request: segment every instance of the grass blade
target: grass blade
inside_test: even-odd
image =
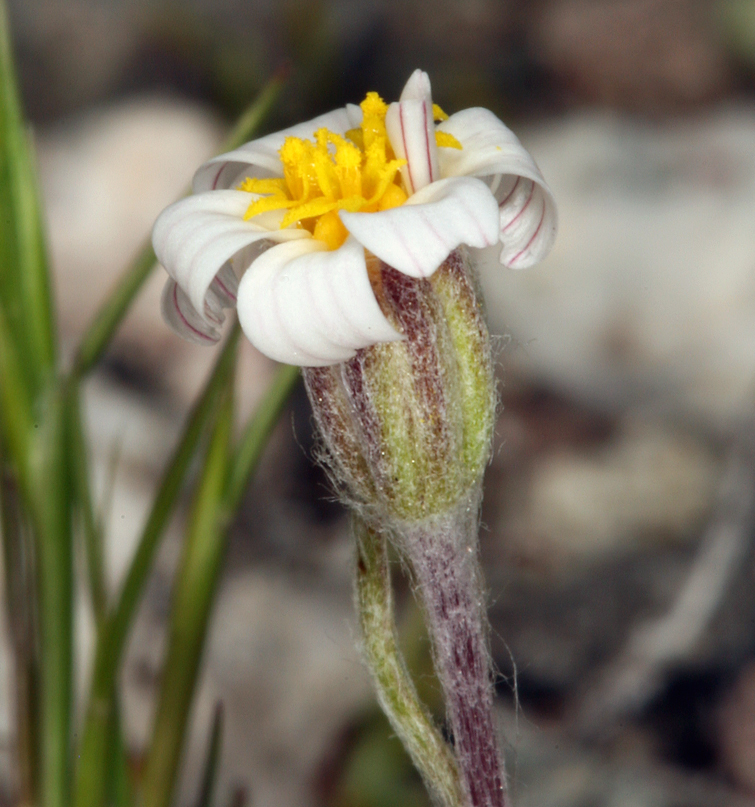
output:
[[[19,780],[19,803],[31,805],[37,803],[38,764],[36,727],[38,712],[38,663],[36,653],[37,642],[34,614],[35,599],[30,531],[21,502],[21,493],[15,471],[0,457],[0,532],[2,536],[6,603],[13,654],[14,701],[16,708],[16,757]]]
[[[95,517],[91,493],[89,474],[88,450],[82,421],[81,400],[81,391],[78,384],[73,381],[70,397],[69,422],[71,447],[70,456],[73,486],[73,504],[84,539],[85,554],[90,593],[96,624],[100,624],[104,618],[107,601],[105,577],[103,536],[101,525]]]
[[[212,807],[214,791],[221,753],[223,724],[223,708],[222,703],[218,702],[214,715],[209,746],[203,770],[203,775],[196,807]]]
[[[32,414],[32,402],[22,365],[4,308],[0,304],[0,425],[3,430],[5,449],[9,459],[17,471],[26,503],[32,498],[29,464],[30,447],[35,424]]]
[[[250,479],[256,469],[269,436],[300,377],[300,368],[288,365],[280,365],[272,382],[253,417],[249,422],[242,435],[231,466],[224,508],[228,519],[232,518],[239,506]]]
[[[32,448],[30,468],[33,484],[35,506],[32,511],[36,541],[35,551],[38,587],[38,615],[40,630],[40,720],[39,724],[40,804],[44,807],[67,807],[70,797],[70,760],[73,659],[73,562],[70,501],[67,474],[67,396],[63,385],[57,384],[46,399]]]
[[[216,408],[219,396],[227,384],[233,369],[240,329],[236,323],[225,344],[202,394],[189,417],[181,439],[164,474],[127,575],[116,603],[100,627],[96,649],[91,688],[77,766],[74,804],[78,807],[101,807],[105,799],[107,786],[105,761],[109,723],[113,711],[116,680],[129,630],[146,583],[159,543],[177,500],[199,441]]]
[[[230,387],[218,412],[192,507],[183,555],[174,587],[167,656],[163,672],[152,739],[147,759],[141,801],[145,807],[169,807],[179,767],[208,622],[225,550],[225,531],[220,526],[219,517],[226,485],[233,418],[233,398]]]
[[[55,329],[53,319],[50,284],[32,150],[23,120],[11,50],[9,23],[5,3],[0,0],[0,213],[0,299],[22,360],[22,366],[30,391],[38,392],[53,370],[55,359]]]

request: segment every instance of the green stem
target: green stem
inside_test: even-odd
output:
[[[35,650],[33,573],[29,529],[25,521],[17,479],[9,465],[0,459],[0,531],[2,535],[6,599],[14,661],[14,689],[16,709],[16,750],[19,775],[19,803],[31,805],[36,803],[37,783],[37,752],[35,728],[37,720],[38,672]]]
[[[96,623],[100,625],[105,615],[107,600],[105,574],[105,563],[102,531],[94,515],[89,474],[88,449],[83,429],[81,405],[81,390],[78,384],[72,386],[70,401],[71,458],[75,508],[83,535],[90,592]]]
[[[13,62],[8,18],[5,3],[0,1],[0,211],[0,299],[12,328],[12,333],[23,359],[22,369],[28,382],[29,390],[38,393],[52,372],[55,360],[55,329],[52,309],[50,284],[33,155],[29,134],[24,124]]]
[[[214,791],[221,754],[223,727],[223,708],[222,703],[218,702],[215,711],[210,739],[203,771],[203,775],[199,792],[199,796],[196,802],[196,807],[212,807]]]
[[[166,807],[170,804],[179,766],[185,733],[208,623],[226,544],[218,518],[227,479],[230,437],[233,417],[232,396],[229,391],[219,411],[202,471],[190,518],[183,556],[176,580],[171,615],[168,651],[162,679],[152,740],[147,760],[141,801],[145,807]]]
[[[145,807],[168,807],[176,780],[188,714],[210,613],[221,567],[228,528],[260,459],[264,447],[299,376],[299,368],[282,364],[245,431],[228,469],[222,497],[218,501],[199,492],[198,502],[205,500],[206,514],[196,505],[182,569],[177,579],[172,615],[171,641],[145,777],[143,801]]]
[[[35,493],[37,582],[40,635],[40,680],[41,688],[39,733],[40,761],[40,804],[44,807],[65,807],[69,803],[70,737],[72,700],[73,578],[73,563],[70,502],[67,479],[67,434],[66,391],[59,384],[45,403],[32,457],[32,469]]]
[[[386,538],[355,515],[353,525],[357,548],[356,597],[362,635],[364,657],[374,681],[380,705],[400,738],[436,803],[445,807],[463,807],[464,801],[454,757],[418,696],[402,655],[398,648]]]
[[[68,782],[72,686],[72,560],[70,504],[67,477],[66,391],[63,384],[57,383],[40,399],[34,419],[16,352],[10,338],[4,313],[0,306],[0,413],[4,442],[19,478],[23,501],[28,511],[34,535],[40,640],[40,689],[38,738],[40,801],[41,807],[65,807],[69,799]]]
[[[122,709],[119,696],[116,690],[113,694],[112,714],[109,729],[109,745],[107,786],[107,803],[115,807],[130,807],[133,803],[133,789],[129,769],[127,749],[124,742],[121,718]]]
[[[117,283],[114,289],[96,315],[82,339],[75,359],[73,373],[78,376],[85,376],[101,358],[132,302],[154,267],[156,259],[149,237],[143,244],[132,263]],[[241,117],[222,146],[222,151],[233,150],[251,138],[269,113],[280,93],[283,83],[281,78],[277,76],[269,81],[255,100]]]
[[[240,329],[237,323],[228,338],[202,394],[191,413],[182,437],[166,470],[116,604],[100,626],[96,648],[92,682],[77,766],[74,804],[78,807],[102,807],[106,792],[106,756],[108,729],[113,710],[113,695],[127,637],[162,535],[169,520],[200,438],[216,407],[221,392],[226,386],[233,369]]]
[[[256,468],[271,432],[280,417],[282,411],[300,377],[300,367],[287,365],[280,365],[264,397],[242,435],[232,461],[224,505],[227,520],[233,517],[240,504],[251,477]]]
[[[31,489],[32,481],[30,470],[30,447],[35,425],[32,413],[32,403],[17,350],[12,338],[10,324],[0,304],[0,424],[4,440],[4,448],[11,463],[16,469],[26,503],[29,504],[33,498]]]

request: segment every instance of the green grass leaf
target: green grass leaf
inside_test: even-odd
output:
[[[182,558],[175,581],[169,631],[168,652],[162,676],[153,733],[146,764],[141,802],[146,807],[169,807],[176,781],[208,623],[226,547],[225,532],[221,527],[219,517],[227,480],[231,433],[233,422],[233,397],[230,384],[217,415],[194,498]]]
[[[149,575],[154,557],[183,485],[197,447],[216,409],[220,395],[227,386],[233,371],[240,329],[237,324],[229,336],[201,395],[190,414],[181,439],[165,471],[117,601],[100,626],[96,648],[92,682],[78,758],[74,804],[78,807],[102,807],[107,788],[105,761],[108,731],[114,708],[113,698],[119,669],[129,631]]]
[[[0,298],[21,362],[28,389],[37,395],[55,368],[55,330],[52,309],[50,282],[32,148],[22,115],[12,55],[8,17],[4,1],[0,0]]]
[[[221,702],[216,705],[206,759],[203,769],[203,774],[196,807],[212,807],[215,785],[220,759],[222,742],[223,722],[223,707]]]

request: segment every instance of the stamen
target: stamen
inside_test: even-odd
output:
[[[284,177],[271,179],[246,178],[237,189],[260,196],[249,205],[244,217],[245,221],[267,211],[286,210],[281,222],[281,229],[294,225],[305,228],[333,249],[340,247],[349,235],[338,214],[340,210],[370,212],[385,210],[402,205],[407,199],[406,189],[402,188],[400,170],[407,160],[396,159],[385,126],[385,118],[388,106],[376,92],[369,92],[361,105],[363,120],[358,129],[349,130],[344,136],[322,128],[314,132],[314,141],[288,136],[279,151]],[[461,148],[461,144],[450,133],[436,132],[438,146]],[[443,120],[448,117],[439,107],[433,106],[435,120]]]

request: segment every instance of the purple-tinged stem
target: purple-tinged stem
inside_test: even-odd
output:
[[[493,713],[493,695],[484,603],[476,545],[477,507],[471,506],[460,513],[402,530],[402,547],[412,567],[418,592],[423,606],[432,644],[437,675],[444,691],[448,723],[453,735],[458,768],[470,807],[509,807],[502,759],[499,751]]]

